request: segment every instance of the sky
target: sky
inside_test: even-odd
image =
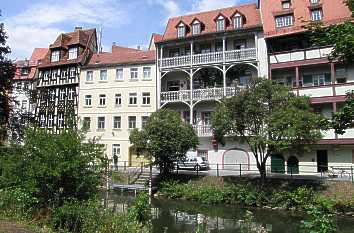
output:
[[[109,51],[113,42],[121,46],[134,47],[141,46],[143,49],[147,47],[152,33],[159,33],[163,34],[168,18],[191,13],[232,6],[252,2],[256,2],[256,0],[55,0],[1,0],[0,8],[1,12],[0,21],[4,23],[6,32],[8,36],[8,44],[12,51],[10,59],[22,59],[29,58],[32,52],[34,47],[43,47],[48,48],[50,44],[54,42],[59,33],[73,31],[76,25],[85,28],[102,28],[102,43],[104,51]]]

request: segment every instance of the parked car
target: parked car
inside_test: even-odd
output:
[[[188,157],[184,160],[178,161],[177,164],[177,169],[185,170],[189,169],[200,170],[207,170],[209,167],[208,161],[205,158],[201,157]]]

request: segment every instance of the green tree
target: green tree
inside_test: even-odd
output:
[[[0,22],[0,145],[4,141],[7,132],[7,128],[9,121],[10,106],[9,105],[10,101],[10,97],[9,93],[12,87],[12,80],[15,72],[15,68],[11,60],[7,58],[7,55],[11,53],[9,46],[7,46],[6,41],[8,37],[7,36],[4,28],[4,24]],[[1,11],[0,14],[1,17]]]
[[[256,78],[251,80],[250,84],[244,89],[239,90],[237,94],[231,98],[225,99],[218,105],[217,109],[212,118],[212,123],[217,139],[223,144],[225,135],[230,136],[237,140],[247,143],[255,157],[262,181],[264,182],[266,177],[266,163],[268,158],[273,154],[287,152],[301,153],[305,148],[306,144],[314,143],[322,137],[320,129],[326,129],[328,125],[327,120],[322,116],[312,112],[309,103],[309,98],[305,97],[298,97],[290,91],[287,87],[277,84],[272,83],[272,81],[261,78]]]
[[[106,163],[103,154],[103,150],[102,146],[94,142],[85,142],[83,133],[72,129],[67,130],[58,135],[39,129],[29,129],[25,135],[23,145],[11,145],[4,147],[0,150],[0,188],[6,188],[17,187],[26,190],[39,200],[39,207],[60,206],[65,200],[87,200],[97,194]]]
[[[354,24],[351,19],[349,19],[343,23],[328,26],[322,23],[310,23],[307,27],[310,31],[310,37],[315,45],[334,45],[334,49],[330,55],[330,59],[335,60],[339,60],[348,63],[352,63],[354,60]],[[354,15],[354,0],[343,0],[352,12],[353,17]]]
[[[333,115],[333,129],[334,127],[336,133],[339,134],[344,134],[346,129],[354,127],[354,92],[350,92],[352,93],[347,93],[346,100],[342,108],[337,112]]]
[[[132,147],[134,151],[136,151],[139,156],[142,155],[146,157],[159,167],[162,177],[166,177],[170,173],[174,166],[174,162],[184,158],[188,150],[195,149],[198,143],[198,139],[191,125],[184,123],[178,113],[172,110],[166,109],[161,109],[152,114],[142,130],[135,130],[130,133],[130,141],[133,145]]]

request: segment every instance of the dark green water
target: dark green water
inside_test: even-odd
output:
[[[153,219],[152,221],[154,233],[195,233],[198,222],[205,222],[209,233],[235,233],[240,232],[240,220],[244,219],[247,209],[235,206],[227,205],[202,205],[198,203],[178,200],[160,200],[152,199],[152,213]],[[301,232],[301,223],[306,217],[289,212],[281,211],[258,209],[248,209],[252,212],[255,218],[255,225],[265,227],[269,232],[278,233],[296,233]],[[108,195],[108,205],[116,211],[126,211],[129,206],[134,202],[134,194],[123,194],[116,192],[110,192]],[[337,219],[339,233],[354,233],[354,219],[341,219]]]

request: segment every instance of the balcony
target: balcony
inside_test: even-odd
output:
[[[194,100],[198,101],[203,100],[217,100],[221,99],[225,97],[230,97],[236,94],[237,88],[235,87],[227,87],[225,88],[214,88],[200,89],[196,89],[191,92],[190,90],[173,91],[165,92],[161,92],[161,103],[176,102],[184,102],[191,101],[191,93]],[[226,96],[225,94],[224,96],[224,89],[225,91]]]
[[[172,68],[188,66],[199,65],[203,65],[216,63],[227,62],[236,62],[243,61],[256,60],[256,48],[248,48],[246,49],[225,51],[225,60],[222,52],[213,52],[207,53],[182,56],[167,58],[163,58],[161,61],[161,68]]]
[[[327,58],[330,53],[331,53],[333,48],[331,47],[324,47],[322,48],[308,49],[291,51],[285,52],[273,53],[275,54],[270,55],[270,64],[276,64],[288,62],[292,62],[308,60],[315,59],[323,58]]]
[[[213,133],[212,127],[209,125],[193,125],[193,129],[194,129],[198,137],[211,137]]]

